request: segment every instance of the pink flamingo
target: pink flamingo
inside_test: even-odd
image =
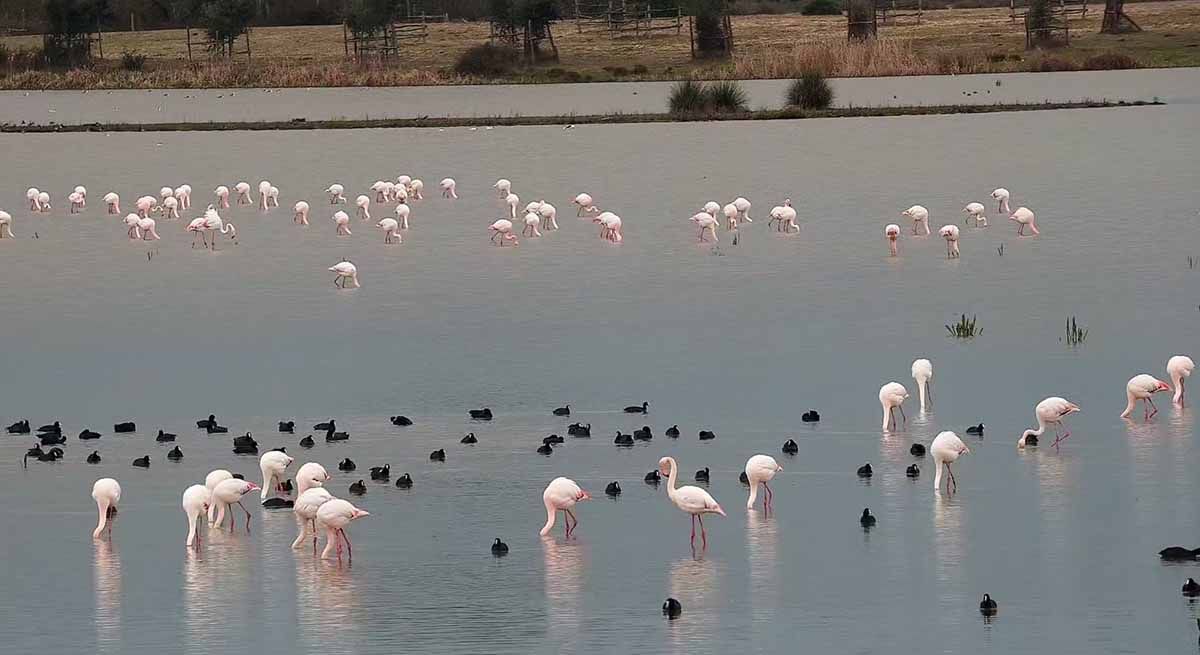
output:
[[[753,221],[749,214],[752,205],[746,198],[738,196],[731,204],[738,210],[738,219],[740,222],[753,223]]]
[[[194,547],[198,549],[201,545],[201,537],[198,530],[198,524],[202,518],[209,510],[211,498],[211,492],[206,486],[197,484],[190,486],[183,492],[181,505],[188,522],[188,531],[185,544],[189,547]]]
[[[777,231],[790,232],[793,227],[798,232],[801,230],[796,222],[797,216],[797,211],[793,208],[791,198],[786,198],[783,206],[777,206],[772,209],[770,213],[770,219],[768,223],[768,229],[772,223],[776,223]]]
[[[161,210],[165,219],[172,220],[180,218],[179,209],[179,202],[177,198],[173,197],[164,198]]]
[[[107,527],[109,540],[111,540],[112,522],[115,518],[122,491],[118,482],[111,478],[103,478],[96,481],[93,486],[92,496],[98,506],[98,523],[93,533],[93,539],[99,539]]]
[[[506,199],[507,196],[511,194],[511,183],[509,180],[501,178],[493,186],[493,188],[497,189],[501,199]]]
[[[126,216],[123,222],[127,227],[127,235],[130,240],[140,239],[141,235],[139,229],[139,223],[140,219],[138,215],[130,213]]]
[[[309,225],[308,216],[310,208],[308,203],[304,201],[298,201],[294,206],[294,215],[293,219],[295,224]]]
[[[424,198],[422,194],[423,188],[423,181],[419,179],[413,179],[408,186],[411,197],[415,200],[423,200]]]
[[[943,467],[948,475],[947,492],[952,493],[957,491],[956,479],[950,466],[961,456],[970,452],[969,448],[962,441],[954,431],[942,431],[933,441],[930,446],[930,451],[936,470],[934,481],[934,487],[935,493],[940,492]]]
[[[325,190],[329,197],[331,205],[341,203],[345,203],[346,199],[344,195],[344,187],[342,184],[334,183]]]
[[[621,243],[623,239],[621,218],[612,212],[602,212],[594,218],[593,222],[601,225],[601,230],[600,237],[614,243]]]
[[[595,206],[593,197],[586,193],[579,193],[572,201],[572,203],[578,206],[577,216],[582,216],[585,214],[589,214],[598,212],[599,208]]]
[[[561,510],[564,514],[564,521],[565,537],[569,538],[572,532],[577,528],[578,521],[571,509],[578,503],[591,498],[590,494],[584,490],[574,481],[565,477],[558,477],[551,481],[543,492],[543,502],[547,512],[547,521],[538,533],[543,537],[549,535],[556,521],[557,512]]]
[[[230,189],[222,184],[214,189],[214,193],[218,201],[219,208],[226,209],[230,207],[229,201]]]
[[[883,411],[883,419],[882,430],[896,429],[897,425],[892,409],[898,410],[902,418],[906,422],[903,410],[902,403],[910,396],[904,386],[896,382],[890,382],[880,387],[879,398]]]
[[[357,273],[357,269],[355,265],[347,260],[343,260],[326,270],[335,273],[335,287],[339,287],[340,281],[340,288],[345,289],[348,281],[353,284],[354,288],[360,288]]]
[[[885,228],[885,235],[888,241],[889,249],[891,256],[895,257],[898,253],[898,246],[897,242],[900,231],[899,225],[895,224],[888,224]]]
[[[929,223],[929,211],[924,207],[919,205],[915,205],[902,212],[902,215],[910,218],[913,222],[913,235],[922,235],[921,230],[923,227],[924,233],[923,234],[927,236],[931,234]]]
[[[234,478],[219,482],[214,488],[212,494],[212,501],[216,507],[216,512],[214,523],[218,528],[222,526],[226,511],[228,508],[231,523],[230,530],[232,533],[236,525],[236,519],[231,510],[232,504],[236,504],[246,513],[246,524],[248,533],[251,515],[241,502],[243,496],[260,488],[256,483]]]
[[[138,217],[141,218],[148,217],[151,211],[158,203],[157,199],[151,196],[142,196],[136,201],[135,205]]]
[[[0,209],[0,238],[15,238],[11,230],[12,219],[12,215]]]
[[[209,205],[205,213],[203,228],[211,238],[210,247],[215,252],[216,234],[219,231],[222,235],[229,234],[231,238],[236,238],[236,229],[233,224],[224,222],[212,205]]]
[[[263,454],[260,459],[260,468],[263,478],[263,483],[261,487],[261,501],[267,500],[272,491],[282,492],[282,483],[285,478],[287,468],[295,461],[284,452],[271,450]]]
[[[705,242],[705,235],[706,231],[710,233],[714,243],[719,242],[716,230],[718,223],[717,219],[706,212],[698,212],[689,219],[699,227],[698,242]]]
[[[1147,374],[1139,374],[1130,379],[1127,384],[1127,405],[1120,418],[1130,418],[1136,402],[1142,399],[1144,408],[1144,419],[1148,420],[1158,413],[1157,407],[1153,404],[1152,395],[1161,391],[1171,391],[1171,386]]]
[[[505,201],[508,205],[511,219],[516,220],[517,212],[520,200],[518,195],[514,193],[510,193],[505,197]]]
[[[727,231],[737,230],[739,213],[736,207],[732,204],[726,204],[721,210],[726,219],[727,227]]]
[[[38,199],[39,211],[46,214],[52,210],[50,194],[44,191],[38,194]]]
[[[351,521],[364,517],[369,516],[369,512],[357,508],[347,501],[335,498],[322,503],[316,512],[316,521],[326,529],[327,537],[326,546],[321,555],[323,559],[329,559],[333,548],[336,543],[337,558],[340,562],[342,552],[341,541],[345,542],[348,559],[352,561],[352,545],[345,532],[345,528]]]
[[[997,188],[992,192],[991,197],[998,201],[998,212],[1003,213],[1009,213],[1010,211],[1009,205],[1010,193],[1006,188]]]
[[[400,243],[404,243],[400,232],[400,225],[396,219],[390,218],[384,218],[379,221],[376,226],[385,232],[385,244]]]
[[[691,542],[694,546],[695,528],[696,522],[699,521],[702,539],[702,549],[707,547],[706,531],[701,517],[705,514],[718,514],[722,516],[727,516],[725,512],[710,494],[699,487],[687,486],[676,488],[678,465],[673,457],[662,457],[659,462],[659,471],[668,476],[667,494],[672,503],[680,510],[690,514],[692,518]]]
[[[317,545],[316,518],[319,507],[334,498],[329,491],[321,487],[312,487],[300,493],[295,500],[293,507],[299,529],[299,533],[292,545],[293,550],[298,548],[308,534],[310,525],[312,529],[313,551],[315,556]]]
[[[750,488],[748,500],[746,505],[747,509],[754,509],[759,484],[765,489],[764,506],[764,511],[769,510],[773,502],[773,494],[767,483],[774,478],[777,472],[784,470],[773,457],[767,455],[759,454],[751,457],[747,462],[744,469]]]
[[[525,215],[524,220],[523,236],[536,237],[540,237],[541,235],[540,231],[538,230],[541,220],[539,215],[533,212],[530,212]]]
[[[973,219],[976,227],[987,227],[988,225],[985,213],[985,208],[983,204],[976,202],[971,202],[964,206],[963,212],[967,215],[965,220],[969,221]]]
[[[114,192],[108,192],[103,199],[107,208],[107,213],[110,215],[120,215],[120,198],[118,194]]]
[[[249,206],[254,204],[253,200],[250,195],[251,186],[245,181],[236,183],[234,188],[237,194],[236,202],[238,206],[243,205]]]
[[[187,184],[183,184],[175,189],[175,196],[179,201],[181,209],[185,210],[190,209],[191,205],[190,198],[193,189]]]
[[[456,191],[456,181],[452,178],[444,178],[439,185],[444,198],[453,199],[457,199],[458,197]]]
[[[1024,236],[1024,230],[1027,225],[1031,229],[1034,235],[1041,234],[1037,228],[1035,215],[1032,211],[1025,207],[1019,207],[1010,215],[1009,219],[1019,224],[1018,233],[1019,236]]]
[[[960,257],[958,242],[960,233],[959,228],[955,225],[945,225],[939,231],[939,235],[943,237],[947,244],[947,252],[948,258],[956,258]]]
[[[496,238],[500,237],[498,244],[502,247],[506,241],[510,241],[515,245],[520,245],[516,237],[512,232],[513,228],[513,223],[506,219],[500,219],[491,224],[489,229],[492,233],[491,239],[493,243],[497,243]]]
[[[138,236],[143,240],[159,240],[160,238],[156,231],[156,223],[154,219],[147,217],[138,219],[137,224]]]
[[[1195,367],[1193,360],[1189,356],[1177,355],[1172,357],[1168,360],[1167,367],[1168,374],[1175,388],[1173,402],[1181,406],[1184,406],[1184,380],[1190,376]]]
[[[77,192],[73,192],[68,195],[69,207],[69,214],[78,214],[84,206],[85,204],[84,196]]]
[[[356,198],[357,214],[359,219],[365,221],[371,218],[369,211],[371,201],[369,197],[365,195],[360,195]]]
[[[1035,406],[1035,417],[1039,426],[1037,430],[1029,429],[1023,433],[1017,444],[1019,449],[1025,447],[1028,439],[1032,436],[1035,440],[1044,433],[1048,425],[1054,425],[1056,438],[1053,445],[1057,448],[1059,443],[1070,436],[1070,431],[1066,427],[1065,418],[1071,414],[1081,411],[1080,407],[1061,397],[1047,397]],[[1060,436],[1059,431],[1060,427],[1066,430],[1065,435]]]
[[[556,220],[556,208],[543,200],[538,202],[537,212],[541,218],[541,228],[547,230],[558,230],[558,226]]]
[[[409,217],[411,213],[411,207],[406,202],[402,202],[396,206],[395,211],[396,216],[401,228],[405,230],[409,229]]]
[[[26,195],[30,211],[35,212],[40,212],[42,211],[40,203],[40,190],[34,187],[32,187],[27,190]]]
[[[338,210],[331,218],[336,223],[336,234],[339,236],[348,236],[353,234],[348,227],[351,218],[343,211]]]

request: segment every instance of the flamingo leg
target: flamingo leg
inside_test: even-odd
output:
[[[249,512],[239,500],[237,503],[241,509],[245,512],[246,516],[246,520],[247,534],[249,534],[250,528],[250,520],[251,516]],[[231,512],[231,522],[233,516]]]
[[[570,532],[574,532],[577,528],[578,520],[570,509],[565,510],[566,515],[570,517],[573,521],[573,525],[570,530]]]
[[[707,543],[706,532],[701,515],[695,515],[700,524],[701,529],[702,543],[702,549],[707,549]]]
[[[1156,406],[1153,402],[1152,398],[1147,397],[1147,401],[1152,409],[1151,413],[1150,413],[1148,419],[1153,417],[1159,412]]]
[[[696,515],[691,515],[691,534],[690,541],[694,546]]]
[[[766,495],[764,499],[764,509],[766,509],[772,505],[773,499],[773,493],[766,482],[761,483],[766,491]]]
[[[351,543],[343,529],[339,529],[338,533],[344,541],[346,546],[347,554],[347,558],[349,562],[352,562],[352,547]],[[339,550],[340,552],[340,545]]]
[[[950,485],[947,486],[953,485],[952,486],[951,494],[957,491],[957,485],[956,480],[949,462],[946,462],[945,465],[949,478]]]
[[[902,405],[897,405],[898,409],[904,423],[908,422],[907,421],[907,418],[904,412],[903,407]]]

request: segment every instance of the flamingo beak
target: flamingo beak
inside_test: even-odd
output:
[[[355,510],[353,518],[359,518],[371,515],[367,510]]]
[[[1157,382],[1157,390],[1162,391],[1168,391],[1171,389],[1169,385],[1161,381]]]
[[[260,490],[261,490],[261,487],[255,483],[251,482],[247,482],[249,488],[247,494],[249,491]]]

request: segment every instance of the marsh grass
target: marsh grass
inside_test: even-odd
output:
[[[969,319],[963,314],[958,322],[954,324],[949,324],[945,326],[951,336],[961,339],[970,339],[982,334],[982,328],[977,325],[977,317],[973,316]]]
[[[1087,339],[1089,331],[1078,326],[1076,317],[1072,316],[1066,320],[1065,342],[1070,346],[1075,347],[1081,345]]]

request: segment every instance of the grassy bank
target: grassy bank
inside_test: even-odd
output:
[[[572,21],[559,22],[554,36],[561,56],[558,63],[513,70],[510,74],[484,80],[452,73],[453,62],[469,47],[487,41],[487,23],[432,24],[427,42],[406,44],[400,61],[388,66],[362,66],[346,63],[340,26],[258,28],[252,35],[256,58],[252,65],[204,62],[188,64],[184,30],[105,34],[103,59],[93,69],[62,72],[24,70],[23,60],[0,68],[0,89],[195,88],[230,87],[388,86],[506,82],[562,82],[736,77],[746,79],[796,76],[801,69],[816,66],[833,76],[943,74],[1107,68],[1132,64],[1143,67],[1200,66],[1200,0],[1128,4],[1126,8],[1146,31],[1117,36],[1099,34],[1102,4],[1071,24],[1071,46],[1048,51],[1025,51],[1023,25],[1009,21],[1007,8],[928,10],[919,26],[909,17],[881,27],[879,43],[853,47],[846,42],[844,16],[758,15],[733,17],[737,52],[732,60],[718,63],[691,61],[686,24],[679,35],[669,31],[653,38],[609,38],[605,33],[578,33]],[[0,38],[0,45],[18,51],[40,46],[39,36]],[[142,70],[122,70],[123,53],[146,55]],[[1119,53],[1129,58],[1125,63],[1096,56]]]
[[[762,110],[727,113],[677,114],[664,113],[544,116],[470,117],[353,120],[345,119],[314,121],[295,119],[290,121],[163,123],[148,124],[100,123],[69,125],[32,125],[0,124],[0,133],[149,132],[303,130],[404,128],[496,127],[505,126],[568,126],[598,124],[627,124],[685,122],[787,120],[821,118],[853,118],[995,113],[1007,112],[1154,106],[1163,104],[1156,102],[1127,102],[1085,101],[1081,102],[1057,103],[844,108],[821,110],[806,110],[793,107],[776,110]]]

